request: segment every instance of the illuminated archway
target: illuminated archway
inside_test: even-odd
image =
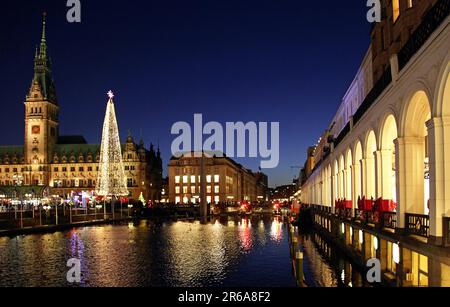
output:
[[[354,164],[355,170],[354,181],[355,195],[356,199],[358,198],[362,198],[363,194],[362,193],[362,169],[361,165],[362,161],[362,146],[360,141],[359,140],[356,144],[354,154]]]
[[[333,166],[329,165],[327,171],[328,169],[327,175],[328,173],[328,180],[329,194],[328,205],[331,206],[333,205],[333,180],[332,167]]]
[[[345,197],[345,187],[346,183],[345,182],[345,178],[344,174],[345,166],[344,156],[342,154],[339,159],[339,172],[338,177],[339,177],[338,181],[339,189],[339,198],[342,199]]]
[[[324,168],[323,173],[324,171],[324,201],[323,205],[327,206],[331,206],[332,195],[331,176],[330,165],[328,165]]]
[[[439,83],[436,89],[436,99],[434,103],[433,113],[433,117],[450,117],[450,56],[449,54],[447,61],[444,61],[445,64],[441,67],[443,68],[440,74],[438,79]]]
[[[399,153],[399,186],[401,190],[398,194],[401,205],[407,213],[429,214],[429,198],[430,194],[429,183],[429,166],[428,143],[428,135],[426,123],[431,118],[430,103],[427,94],[423,91],[417,91],[407,103],[403,114],[402,137],[397,142],[396,149]]]
[[[449,216],[450,208],[450,179],[450,147],[448,142],[448,138],[450,134],[450,55],[448,55],[446,60],[439,75],[435,95],[433,110],[433,119],[427,123],[428,132],[429,136],[428,141],[429,146],[430,186],[430,206],[429,210],[430,222],[430,238],[442,238],[444,232],[442,216]]]
[[[352,166],[353,162],[351,149],[348,149],[346,155],[346,159],[345,164],[346,166],[345,173],[344,173],[346,178],[345,179],[346,184],[345,187],[345,195],[344,195],[347,200],[354,200],[352,193],[353,193],[352,188],[353,184],[352,177]]]
[[[387,116],[382,124],[381,129],[380,145],[381,149],[380,157],[381,159],[381,191],[380,195],[383,199],[390,200],[397,202],[396,181],[396,160],[395,141],[398,137],[397,122],[393,114]]]
[[[376,194],[376,179],[375,158],[375,154],[377,150],[377,145],[375,133],[372,129],[368,134],[366,138],[365,153],[364,162],[365,160],[365,178],[366,176],[365,184],[366,182],[365,191],[364,190],[366,199],[374,198],[375,200]]]
[[[333,166],[334,164],[333,173],[333,198],[334,196],[333,203],[333,207],[335,203],[335,202],[339,197],[339,167],[338,162],[339,161],[335,160]]]
[[[450,117],[450,72],[449,72],[445,81],[445,84],[443,93],[441,98],[442,104],[442,116],[446,117]],[[450,70],[450,64],[449,62],[449,66],[448,70]]]

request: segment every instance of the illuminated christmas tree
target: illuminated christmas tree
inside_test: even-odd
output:
[[[129,193],[127,189],[126,180],[123,163],[121,147],[113,99],[114,96],[111,90],[108,93],[109,100],[107,106],[103,129],[102,140],[100,154],[99,169],[96,190],[97,195],[107,197],[112,197],[117,198],[121,196],[127,196]]]

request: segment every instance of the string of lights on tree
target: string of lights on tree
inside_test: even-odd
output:
[[[105,197],[113,197],[117,198],[123,196],[128,196],[129,193],[127,187],[119,135],[113,99],[114,95],[111,90],[108,93],[109,100],[107,106],[103,128],[98,176],[96,188],[96,194]]]

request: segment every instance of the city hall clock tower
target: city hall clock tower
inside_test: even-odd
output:
[[[34,75],[30,89],[25,102],[25,131],[24,154],[24,162],[30,166],[34,171],[41,172],[40,180],[33,179],[35,184],[46,184],[45,173],[49,171],[47,165],[51,162],[52,154],[58,139],[59,129],[59,108],[56,96],[54,82],[51,75],[51,61],[47,54],[46,31],[46,16],[44,12],[43,21],[42,36],[40,46],[36,50],[34,62]]]

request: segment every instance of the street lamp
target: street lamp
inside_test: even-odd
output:
[[[54,200],[55,208],[55,221],[56,227],[59,223],[58,208],[59,201],[58,203],[58,197],[57,195],[53,195],[52,198],[53,202]]]
[[[13,177],[16,186],[15,193],[17,195],[15,195],[18,200],[18,202],[16,205],[16,211],[15,217],[17,221],[17,210],[19,205],[21,205],[20,216],[21,216],[20,221],[20,228],[23,228],[23,206],[20,193],[19,192],[16,188],[22,185],[22,176],[18,174],[14,174]]]

